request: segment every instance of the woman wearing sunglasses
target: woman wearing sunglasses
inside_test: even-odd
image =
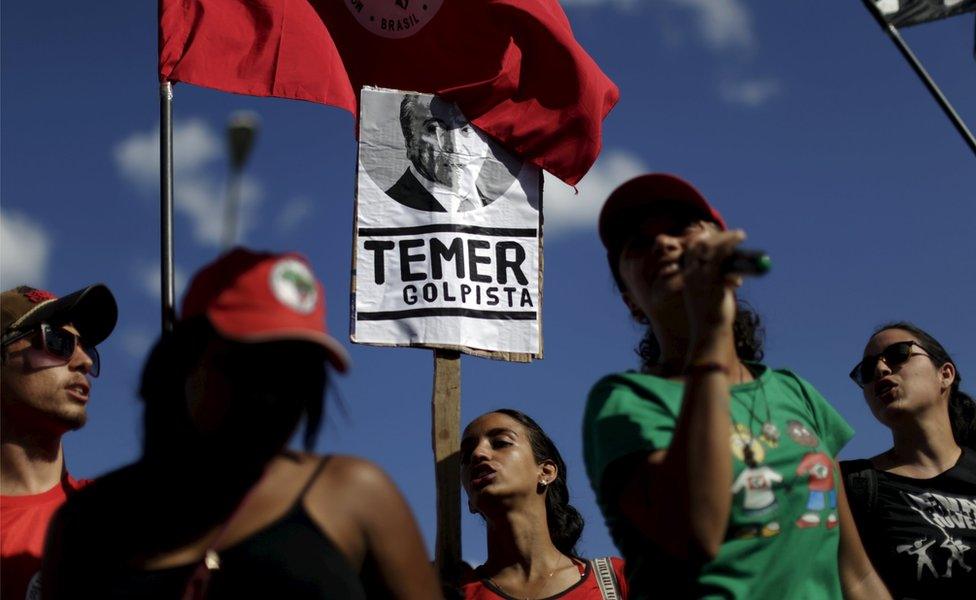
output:
[[[896,598],[960,598],[972,596],[976,587],[976,405],[971,397],[960,390],[961,377],[954,361],[938,341],[914,324],[899,322],[881,326],[869,339],[861,362],[849,374],[860,387],[873,415],[892,432],[893,446],[871,459],[841,462],[854,517],[870,558]]]
[[[140,461],[100,478],[69,500],[50,528],[41,583],[43,598],[291,598],[355,600],[370,597],[424,600],[442,597],[411,512],[390,479],[372,463],[352,457],[310,454],[323,414],[323,398],[330,372],[347,370],[346,352],[325,330],[324,291],[301,256],[258,253],[238,248],[218,259],[194,277],[184,300],[181,322],[155,346],[144,369],[141,391],[145,404],[144,452]],[[304,419],[304,453],[287,446]]]
[[[758,598],[797,599],[884,598],[889,597],[860,545],[841,487],[835,456],[854,432],[811,385],[788,370],[773,370],[758,362],[763,356],[758,316],[737,303],[735,292],[741,280],[729,263],[744,232],[727,230],[724,220],[692,185],[670,174],[649,174],[625,182],[609,196],[600,214],[599,229],[612,273],[628,310],[648,328],[640,347],[641,369],[604,376],[591,390],[584,418],[584,453],[591,482],[615,542],[625,557],[632,598]]]
[[[576,600],[627,599],[627,589],[620,558],[580,559],[575,547],[583,529],[583,518],[569,503],[566,465],[552,440],[532,418],[514,409],[500,409],[482,415],[467,425],[463,433],[460,450],[461,478],[468,497],[470,510],[483,518],[487,528],[487,561],[467,576],[461,588],[465,600],[555,599]]]

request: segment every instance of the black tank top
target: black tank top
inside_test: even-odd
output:
[[[212,573],[207,596],[211,600],[251,598],[277,598],[355,600],[365,600],[366,593],[357,573],[343,554],[307,513],[303,503],[304,497],[327,461],[327,457],[322,459],[287,513],[243,540],[219,552],[220,568]],[[179,599],[198,563],[154,570],[124,570],[113,577],[104,598]]]

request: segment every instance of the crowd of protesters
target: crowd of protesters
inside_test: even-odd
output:
[[[90,482],[69,476],[61,443],[63,434],[84,425],[92,381],[101,371],[97,345],[111,334],[117,315],[115,299],[103,284],[60,297],[25,285],[2,293],[2,424],[0,488],[2,598],[430,598],[603,600],[629,598],[964,598],[976,585],[976,404],[960,387],[960,370],[941,344],[916,325],[896,321],[873,333],[851,375],[876,418],[892,431],[892,448],[870,459],[837,463],[837,454],[855,432],[813,386],[792,371],[764,365],[761,319],[735,296],[743,275],[728,265],[746,234],[728,228],[721,215],[690,183],[670,174],[647,174],[624,183],[607,198],[598,223],[611,274],[632,317],[646,326],[639,369],[608,375],[593,385],[582,420],[586,471],[613,540],[623,557],[582,558],[576,548],[584,520],[570,503],[567,467],[555,444],[533,418],[511,407],[488,412],[466,425],[460,446],[460,476],[470,510],[485,520],[487,559],[481,566],[459,568],[457,581],[439,582],[410,509],[389,477],[369,460],[312,454],[324,415],[324,395],[330,377],[349,368],[344,348],[326,331],[324,289],[302,255],[233,250],[199,271],[190,284],[175,326],[158,340],[144,366],[139,392],[144,402],[143,453],[138,461]],[[287,442],[303,426],[304,452],[291,450]]]

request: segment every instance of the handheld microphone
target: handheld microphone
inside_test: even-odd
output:
[[[721,265],[721,272],[728,274],[759,276],[764,275],[770,271],[772,264],[770,257],[764,251],[739,248],[735,250],[727,257],[723,261]],[[680,259],[680,263],[683,268],[687,255],[683,254]]]
[[[723,272],[741,275],[762,276],[769,272],[772,266],[772,262],[768,254],[761,250],[743,249],[736,249],[722,263],[721,268]]]

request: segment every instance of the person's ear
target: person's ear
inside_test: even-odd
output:
[[[946,362],[940,367],[939,371],[940,381],[943,389],[946,390],[950,389],[957,375],[955,366],[950,362]]]
[[[540,464],[540,473],[538,486],[542,491],[549,485],[554,482],[558,475],[558,469],[552,461],[547,460]]]

